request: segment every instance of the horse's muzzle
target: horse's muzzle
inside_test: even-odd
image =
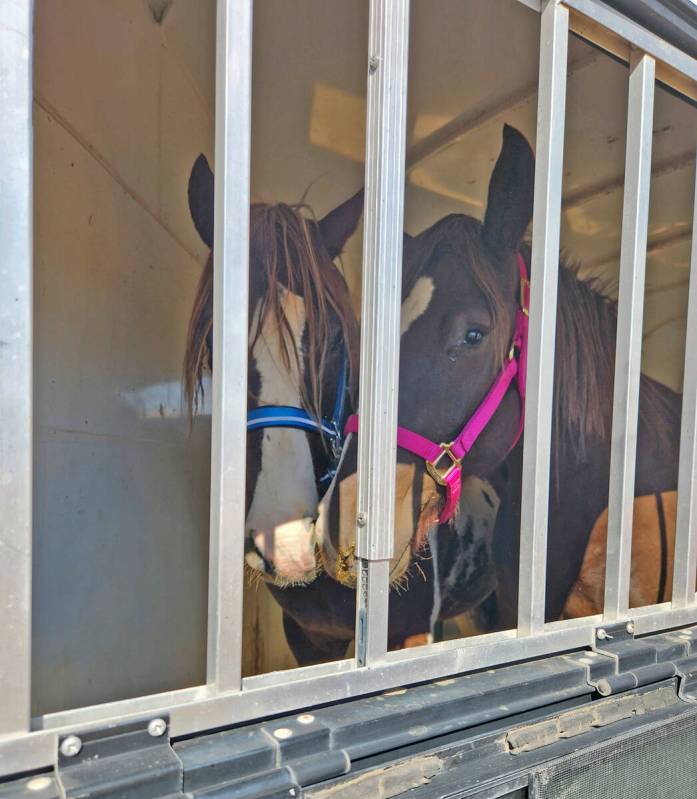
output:
[[[318,565],[315,550],[315,541],[314,520],[310,518],[303,518],[277,525],[272,532],[260,531],[248,531],[251,545],[245,557],[248,566],[261,573],[268,579],[281,586],[306,584],[312,582],[318,574]]]

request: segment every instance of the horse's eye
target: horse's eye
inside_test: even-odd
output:
[[[464,344],[474,347],[480,344],[483,340],[485,335],[483,331],[477,328],[471,328],[467,330],[464,339]]]

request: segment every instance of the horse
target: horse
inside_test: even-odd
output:
[[[535,164],[531,147],[519,131],[505,125],[501,150],[491,176],[483,222],[461,213],[445,217],[415,237],[404,236],[404,307],[411,308],[408,327],[401,328],[398,419],[402,430],[418,433],[432,457],[407,444],[398,449],[396,496],[399,540],[411,536],[411,548],[416,552],[431,530],[443,523],[443,511],[462,478],[474,475],[490,480],[500,500],[491,550],[498,608],[497,628],[509,629],[516,626],[521,488],[523,400],[530,261],[525,235],[532,217]],[[599,281],[580,278],[580,268],[560,256],[548,534],[546,619],[558,619],[580,568],[593,524],[608,504],[609,458],[617,308]],[[642,373],[641,380],[635,496],[654,495],[676,488],[681,397],[670,389]],[[329,575],[356,568],[353,550],[355,524],[356,446],[349,440],[332,488],[325,498],[316,527],[325,568]],[[411,497],[410,507],[405,507],[403,497]]]
[[[317,222],[307,206],[255,203],[250,208],[250,251],[248,397],[249,416],[247,446],[245,559],[248,566],[279,586],[308,584],[318,575],[312,525],[316,515],[319,482],[336,459],[322,422],[332,417],[335,407],[349,401],[358,328],[346,283],[335,261],[360,220],[363,203],[361,191]],[[214,177],[204,156],[200,155],[192,168],[188,189],[190,211],[196,230],[211,250],[197,287],[187,335],[183,368],[185,393],[191,421],[198,409],[203,392],[203,376],[212,366],[213,266],[213,217]],[[269,407],[281,412],[283,418],[255,418],[253,413]],[[341,380],[348,368],[349,378]]]
[[[252,205],[250,217],[250,256],[249,405],[252,415],[268,405],[307,408],[317,420],[327,418],[341,379],[341,352],[348,352],[354,364],[357,333],[347,287],[334,262],[355,229],[362,210],[362,190],[317,223],[309,208],[280,205]],[[284,634],[300,665],[342,657],[355,633],[355,586],[341,584],[322,573],[314,559],[314,521],[322,477],[331,472],[336,453],[323,445],[319,435],[293,428],[259,428],[249,424],[246,485],[245,561],[252,574],[260,575],[283,610]],[[467,513],[462,514],[457,535],[432,546],[434,554],[405,552],[390,602],[390,648],[399,648],[410,638],[431,634],[438,619],[455,617],[473,605],[463,597],[463,551],[492,538],[497,498],[492,488],[476,482],[463,492],[469,501]],[[184,364],[184,387],[191,419],[195,415],[202,397],[204,372],[211,370],[213,261],[211,252],[198,285],[189,326]],[[188,194],[192,220],[203,241],[212,249],[214,179],[205,157],[199,156],[190,175]],[[491,594],[491,580],[479,593]],[[355,392],[354,369],[348,397]],[[321,407],[312,398],[322,396]],[[325,353],[322,343],[331,342]]]

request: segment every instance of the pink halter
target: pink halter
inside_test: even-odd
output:
[[[397,446],[425,459],[427,471],[435,482],[446,488],[446,500],[439,518],[439,523],[445,523],[453,517],[458,504],[461,491],[462,459],[468,453],[499,407],[511,384],[515,380],[521,402],[520,424],[510,449],[514,447],[522,434],[524,421],[529,302],[530,289],[526,264],[522,256],[518,254],[520,281],[519,307],[516,311],[515,327],[507,361],[478,408],[457,437],[451,442],[438,444],[406,428],[397,427]],[[347,419],[344,434],[358,432],[358,414],[353,414]]]

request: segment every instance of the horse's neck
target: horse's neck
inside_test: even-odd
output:
[[[583,472],[588,469],[604,471],[609,468],[609,454],[612,424],[612,406],[617,328],[616,303],[608,300],[601,287],[578,278],[575,272],[562,264],[560,268],[557,360],[555,364],[555,415],[553,427],[552,473],[578,470],[580,480],[584,479]],[[663,484],[670,481],[675,473],[679,436],[680,396],[667,387],[642,374],[639,403],[637,482],[651,487],[651,473],[655,473],[655,482]],[[586,396],[584,401],[578,402],[578,396]]]

